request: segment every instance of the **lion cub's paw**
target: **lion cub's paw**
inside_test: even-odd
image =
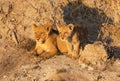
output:
[[[56,54],[48,52],[45,52],[41,54],[40,57],[40,58],[45,59],[49,59],[49,58],[54,56]]]

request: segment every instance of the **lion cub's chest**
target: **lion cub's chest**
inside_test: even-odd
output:
[[[55,48],[56,48],[56,41],[57,35],[50,35],[48,39],[46,39],[45,43],[41,43],[37,42],[37,44],[36,44],[38,49],[41,48],[41,49],[46,51],[50,51]]]

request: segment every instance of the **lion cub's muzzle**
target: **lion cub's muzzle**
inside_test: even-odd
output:
[[[45,43],[45,39],[41,39],[37,40],[40,44],[44,44]]]

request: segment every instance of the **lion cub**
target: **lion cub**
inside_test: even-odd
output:
[[[79,49],[80,41],[79,36],[80,38],[79,34],[79,30],[76,26],[75,28],[73,24],[70,24],[68,25],[57,26],[57,28],[59,32],[59,37],[57,41],[58,45],[58,50],[59,48],[60,52],[65,53],[65,51],[67,55],[73,58],[78,58],[79,56]],[[63,43],[61,46],[60,43]]]
[[[41,58],[48,58],[54,56],[56,54],[57,54],[58,51],[56,45],[57,34],[52,32],[51,31],[51,25],[50,24],[46,24],[39,26],[38,26],[34,24],[33,23],[32,27],[34,31],[35,35],[36,42],[36,46],[34,52],[35,52],[40,55]]]

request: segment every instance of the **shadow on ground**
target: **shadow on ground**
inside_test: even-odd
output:
[[[110,60],[113,56],[115,59],[119,59],[120,61],[120,47],[114,46],[108,46],[106,47],[105,47],[107,52],[109,56],[108,59],[110,58]]]

